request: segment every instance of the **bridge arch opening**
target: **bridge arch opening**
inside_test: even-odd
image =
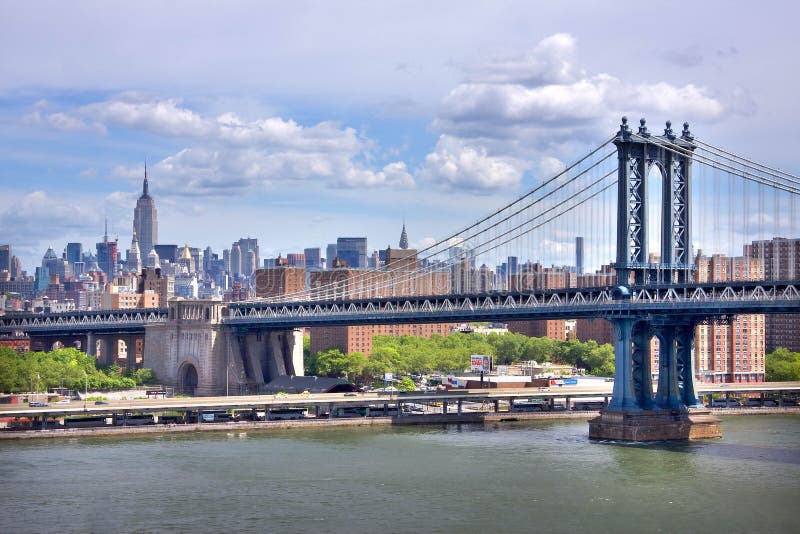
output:
[[[180,368],[178,374],[178,386],[181,394],[194,396],[198,383],[198,374],[194,365],[190,363],[184,363]]]
[[[647,250],[648,256],[644,259],[648,264],[661,263],[661,245],[662,241],[661,228],[662,222],[663,186],[665,178],[665,174],[661,163],[657,161],[650,162],[647,178],[647,239],[648,243]]]

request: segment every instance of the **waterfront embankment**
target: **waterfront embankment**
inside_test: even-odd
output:
[[[586,411],[516,412],[406,415],[395,417],[308,418],[291,420],[221,422],[211,423],[191,423],[115,426],[84,428],[0,431],[0,440],[56,439],[63,438],[134,435],[145,434],[209,432],[240,432],[254,430],[276,430],[294,428],[311,428],[316,429],[350,427],[362,427],[396,425],[405,426],[502,423],[528,421],[579,419],[588,420],[600,414],[596,409]],[[800,415],[800,407],[751,407],[710,409],[714,415]]]

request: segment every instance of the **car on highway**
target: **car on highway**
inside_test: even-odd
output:
[[[348,392],[344,393],[344,396],[349,397],[353,397],[358,396],[358,394],[354,392]]]
[[[100,400],[98,400],[93,403],[96,405],[105,405],[109,404],[108,401]]]
[[[44,402],[32,401],[33,402],[29,402],[29,407],[45,407],[49,406],[49,404]]]

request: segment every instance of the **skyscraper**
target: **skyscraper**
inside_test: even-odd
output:
[[[230,262],[231,264],[230,271],[234,276],[242,274],[242,256],[241,249],[238,242],[234,242],[232,245],[230,255]]]
[[[331,270],[333,263],[337,256],[337,244],[328,244],[326,248],[326,268]]]
[[[576,270],[578,275],[584,274],[584,238],[579,235],[576,239]]]
[[[408,244],[408,239],[406,231],[405,224],[403,223],[399,245],[400,249],[408,249],[409,245]]]
[[[367,267],[367,237],[341,237],[337,239],[337,257],[341,260],[345,261],[350,268],[363,269]]]
[[[67,243],[66,250],[66,257],[67,261],[74,264],[75,263],[83,261],[82,254],[83,256],[82,244],[78,242],[71,242]]]
[[[157,213],[154,201],[149,194],[148,185],[147,170],[145,165],[145,174],[143,184],[143,191],[137,202],[134,212],[134,228],[139,240],[140,254],[147,255],[150,251],[158,242],[157,217]]]
[[[11,272],[12,268],[12,249],[10,244],[5,245],[0,245],[0,271],[4,271],[3,270]]]
[[[126,267],[128,271],[138,274],[141,270],[142,262],[136,229],[134,226],[133,231],[131,247],[128,255]]]
[[[321,250],[318,246],[314,248],[304,248],[305,265],[306,269],[317,269],[321,267]]]
[[[97,258],[97,262],[100,268],[106,275],[109,281],[114,279],[118,258],[118,245],[117,241],[111,241],[108,239],[107,228],[107,221],[104,237],[104,241],[96,244]]]
[[[247,238],[240,238],[238,242],[241,258],[241,268],[240,273],[245,276],[249,276],[254,273],[260,262],[258,239],[249,237]],[[249,250],[253,252],[252,257],[248,254]]]

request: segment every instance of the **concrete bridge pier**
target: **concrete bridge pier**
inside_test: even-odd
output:
[[[720,420],[711,415],[710,410],[700,407],[695,391],[692,360],[693,324],[678,317],[634,317],[609,317],[614,327],[615,341],[615,381],[611,400],[598,417],[589,421],[589,435],[591,439],[626,441],[652,441],[712,438],[721,436]],[[658,388],[654,399],[652,393],[652,383],[649,361],[649,345],[651,332],[660,340],[660,351]]]
[[[228,336],[231,346],[230,369],[234,371],[235,378],[229,373],[229,379],[234,378],[240,384],[246,384],[249,390],[257,390],[263,385],[280,376],[304,376],[302,330],[298,329],[284,331],[268,330],[232,329]]]

